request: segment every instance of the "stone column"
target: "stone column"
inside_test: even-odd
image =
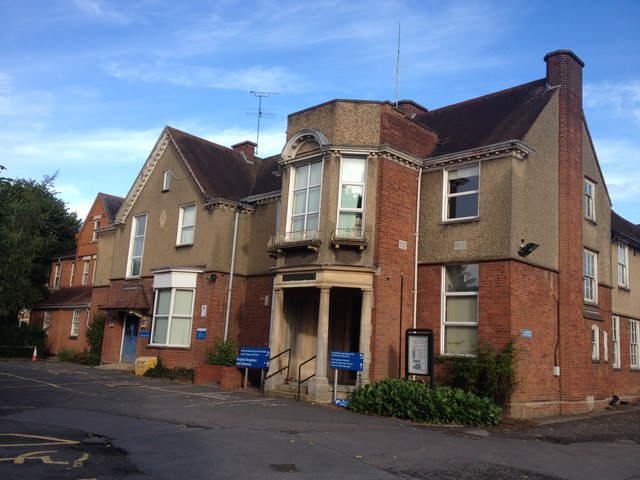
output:
[[[320,296],[316,342],[316,376],[310,380],[308,390],[309,398],[315,401],[322,402],[327,402],[331,401],[331,395],[329,391],[329,387],[327,375],[328,341],[329,333],[329,315],[330,293],[330,287],[321,287],[320,292]]]
[[[362,294],[360,328],[359,351],[364,354],[364,363],[363,370],[361,373],[361,380],[364,385],[370,383],[371,344],[371,329],[372,290],[370,289],[363,289]]]
[[[285,349],[284,344],[286,335],[286,331],[284,323],[284,291],[281,287],[274,290],[274,301],[273,316],[271,328],[270,351],[271,357],[280,353]],[[288,357],[285,354],[273,362],[270,366],[270,371],[276,371],[285,366]],[[282,374],[276,375],[267,380],[266,385],[267,389],[270,389],[283,381],[286,370]]]

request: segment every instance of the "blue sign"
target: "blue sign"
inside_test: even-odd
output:
[[[532,338],[532,331],[529,329],[521,329],[520,332],[520,336],[521,338],[530,339]]]
[[[236,359],[236,366],[240,367],[255,368],[262,369],[267,368],[270,354],[270,348],[263,348],[245,347],[240,349],[240,354]]]
[[[206,328],[197,328],[196,335],[196,339],[199,340],[205,340],[206,338],[206,332],[207,332]]]
[[[350,352],[330,351],[330,366],[332,369],[341,370],[362,371],[364,367],[364,354],[357,352]]]
[[[139,331],[139,336],[142,337],[150,337],[150,332],[146,331],[141,331],[140,333]]]

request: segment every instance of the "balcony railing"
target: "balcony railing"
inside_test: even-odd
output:
[[[353,246],[357,247],[361,250],[367,247],[369,241],[368,236],[366,231],[359,227],[355,227],[351,228],[339,228],[334,230],[331,237],[331,242],[335,248],[340,248],[340,246]]]
[[[269,241],[268,246],[268,251],[271,253],[276,253],[288,249],[295,249],[306,248],[317,252],[322,243],[320,232],[316,229],[301,231],[289,232],[272,237]]]

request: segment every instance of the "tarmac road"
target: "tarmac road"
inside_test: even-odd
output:
[[[548,419],[541,424],[517,423],[498,429],[487,429],[420,425],[400,420],[359,415],[343,409],[265,397],[252,393],[219,391],[215,386],[187,385],[135,376],[131,373],[54,362],[0,361],[0,479],[51,479],[267,479],[514,479],[541,480],[566,479],[640,479],[640,407],[628,405],[613,412],[561,419]]]

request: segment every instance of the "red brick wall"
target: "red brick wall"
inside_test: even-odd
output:
[[[437,138],[436,134],[411,120],[407,119],[403,113],[392,109],[390,105],[384,105],[381,117],[381,123],[380,144],[389,144],[399,150],[420,158],[425,158],[435,149]]]
[[[415,226],[415,204],[417,193],[417,172],[387,159],[380,159],[376,221],[374,263],[379,266],[380,275],[374,276],[371,349],[372,360],[370,375],[373,381],[389,377],[397,377],[399,372],[404,376],[404,349],[398,349],[400,338],[404,344],[404,330],[412,326],[412,303]],[[399,239],[407,242],[407,250],[399,249]],[[400,324],[401,284],[403,282],[402,309],[402,320]]]

